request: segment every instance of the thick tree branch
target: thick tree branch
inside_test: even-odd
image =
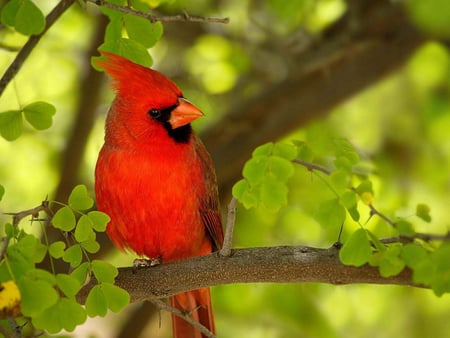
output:
[[[223,257],[216,253],[137,270],[131,267],[119,269],[119,273],[115,283],[129,292],[133,302],[163,298],[182,292],[199,288],[219,285],[239,283],[319,283],[342,284],[364,283],[379,284],[390,284],[416,286],[412,281],[411,271],[406,269],[396,277],[384,278],[379,275],[378,269],[367,265],[359,268],[343,265],[339,260],[337,248],[322,249],[300,246],[283,246],[279,247],[267,247],[233,250],[231,256]],[[84,302],[89,291],[95,284],[94,279],[80,291],[79,300]]]

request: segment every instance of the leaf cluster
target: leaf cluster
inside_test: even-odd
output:
[[[102,12],[110,19],[106,29],[104,42],[98,49],[120,55],[146,67],[152,66],[153,62],[152,58],[147,50],[155,45],[161,37],[163,33],[163,27],[161,22],[151,23],[148,19],[131,14],[108,8],[101,7]],[[135,10],[145,13],[150,10],[150,6],[145,2],[138,0],[127,1],[123,0],[109,0],[108,2],[115,5],[126,6],[131,10]],[[93,56],[93,60],[97,58]],[[94,67],[96,67],[93,61]]]
[[[89,195],[85,186],[79,185],[72,190],[67,205],[63,205],[53,216],[47,219],[36,218],[40,215],[33,215],[33,221],[39,221],[42,225],[51,224],[56,228],[61,230],[63,240],[50,243],[24,231],[16,224],[9,223],[5,225],[5,239],[9,244],[2,256],[0,263],[0,283],[14,283],[18,288],[20,295],[20,312],[26,318],[30,318],[34,327],[54,333],[64,330],[73,331],[77,325],[84,323],[87,317],[104,316],[108,309],[117,312],[129,303],[129,296],[126,291],[114,285],[114,280],[118,273],[118,269],[106,262],[90,259],[88,254],[95,253],[101,248],[96,239],[96,233],[105,231],[109,218],[106,214],[96,211],[86,211],[93,207],[93,199]],[[78,302],[76,297],[81,288],[94,276],[98,283],[91,289],[84,306]],[[53,267],[56,260],[61,260],[70,264],[70,271],[66,273],[56,272]],[[52,271],[48,271],[38,267],[46,257],[51,261]],[[46,209],[47,216],[51,216],[51,209]],[[44,237],[46,230],[43,225]]]
[[[359,267],[367,263],[378,268],[382,277],[396,276],[406,268],[413,270],[413,281],[419,285],[430,287],[438,296],[450,291],[450,281],[448,277],[450,270],[448,262],[449,239],[447,235],[431,234],[423,234],[416,231],[416,226],[410,218],[397,218],[393,220],[376,209],[373,184],[370,173],[360,169],[364,166],[358,152],[348,140],[338,138],[331,141],[328,147],[329,151],[327,160],[331,165],[327,167],[320,166],[313,161],[321,161],[310,146],[304,142],[286,143],[269,143],[256,148],[252,157],[244,166],[242,179],[233,188],[233,195],[247,208],[260,208],[277,210],[288,203],[287,195],[288,189],[286,184],[289,177],[293,175],[294,165],[299,164],[304,167],[323,183],[333,197],[320,201],[317,205],[314,218],[325,231],[333,232],[342,227],[348,236],[342,245],[338,237],[338,246],[342,246],[339,256],[343,264]],[[373,217],[378,217],[389,226],[389,238],[383,238],[366,224]],[[431,223],[430,207],[420,202],[415,209],[416,220]],[[365,209],[369,214],[369,219],[363,222],[361,214]]]

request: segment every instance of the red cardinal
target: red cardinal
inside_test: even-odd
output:
[[[130,249],[139,255],[166,262],[207,254],[221,247],[223,240],[223,234],[220,216],[216,178],[211,158],[198,136],[193,132],[190,123],[204,114],[184,97],[181,90],[170,80],[157,71],[141,66],[117,55],[101,52],[106,59],[97,62],[113,80],[117,95],[106,118],[105,141],[98,158],[95,175],[95,188],[98,209],[107,213],[112,218],[106,230],[113,243],[121,249]],[[211,331],[215,331],[209,288],[205,288],[176,295],[170,299],[171,305],[188,313]],[[200,332],[182,319],[173,316],[173,333],[176,338],[204,337]]]

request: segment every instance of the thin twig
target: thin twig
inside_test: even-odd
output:
[[[227,257],[231,255],[232,242],[233,238],[234,227],[236,219],[236,217],[237,199],[233,197],[232,198],[228,206],[227,222],[226,224],[224,240],[223,245],[220,251],[219,252],[220,256]]]
[[[13,227],[17,227],[22,219],[28,216],[33,216],[31,217],[36,218],[41,211],[48,211],[49,209],[49,202],[46,198],[39,206],[29,209],[14,213],[3,213],[6,215],[11,215],[12,217],[12,223]],[[6,236],[1,239],[2,243],[2,244],[0,248],[0,259],[2,259],[6,251],[9,244],[10,238]]]
[[[46,16],[46,23],[44,31],[37,35],[32,35],[21,49],[0,80],[0,96],[2,95],[7,86],[19,71],[23,64],[42,37],[47,31],[54,23],[76,0],[61,0],[50,13]]]
[[[197,22],[218,23],[222,23],[226,24],[230,22],[229,18],[204,17],[200,16],[191,15],[184,11],[183,14],[168,16],[157,16],[132,9],[132,8],[124,6],[116,5],[103,0],[85,0],[87,1],[103,7],[119,11],[123,13],[130,14],[148,19],[150,22],[154,23],[159,21],[162,22]]]
[[[331,173],[332,172],[328,169],[324,167],[314,163],[308,162],[297,158],[292,160],[293,163],[299,164],[303,166],[309,171],[314,171],[314,170],[322,172],[327,175],[330,175]]]
[[[216,338],[216,336],[209,330],[204,326],[190,316],[189,313],[184,312],[176,308],[171,306],[163,301],[159,299],[152,299],[151,302],[161,310],[165,310],[183,319],[190,324],[195,328],[201,332],[205,337],[212,338]]]

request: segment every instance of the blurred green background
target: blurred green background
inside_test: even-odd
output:
[[[325,144],[331,137],[345,137],[353,143],[374,173],[376,207],[390,217],[414,215],[416,203],[426,203],[431,207],[432,223],[416,222],[419,232],[443,233],[449,230],[448,211],[450,200],[450,4],[445,0],[411,1],[402,5],[409,18],[427,38],[408,60],[388,76],[334,107],[326,117],[319,117],[279,139],[304,140],[326,156]],[[288,78],[297,53],[326,41],[326,31],[342,17],[354,2],[334,0],[206,1],[151,1],[160,13],[171,14],[186,10],[191,14],[231,18],[230,24],[167,23],[164,36],[150,52],[154,60],[154,66],[176,81],[186,96],[205,112],[206,118],[193,126],[200,132],[223,118],[230,111],[274,84]],[[448,295],[438,298],[430,291],[406,287],[359,285],[344,286],[316,285],[282,285],[253,284],[223,286],[212,288],[219,337],[325,337],[447,337],[450,331],[450,300]],[[76,4],[48,32],[0,99],[0,112],[16,108],[37,100],[50,101],[58,109],[51,129],[41,132],[26,128],[23,136],[11,143],[0,138],[0,182],[7,191],[0,205],[0,212],[13,212],[36,206],[48,195],[53,197],[64,174],[60,166],[66,153],[66,144],[76,118],[76,110],[83,87],[82,82],[90,67],[88,50],[99,18],[95,6],[82,7]],[[235,247],[283,245],[302,245],[329,247],[337,238],[337,231],[323,228],[313,218],[318,201],[331,194],[321,182],[299,167],[290,182],[289,204],[276,213],[239,208],[235,237]],[[95,112],[95,120],[89,134],[76,181],[93,188],[93,171],[98,151],[102,144],[104,117],[113,95],[105,80]],[[105,319],[93,319],[71,334],[76,337],[114,337],[141,305],[135,304],[119,315],[111,314]],[[168,314],[155,314],[141,337],[170,337],[170,320]],[[3,45],[20,47],[27,39],[4,28],[0,30],[0,40]],[[16,54],[0,47],[0,71],[5,70]],[[132,257],[115,252],[109,257],[120,265],[130,264]],[[371,219],[368,227],[382,233],[388,227],[377,219]],[[36,4],[47,14],[56,1],[36,0]],[[369,210],[360,209],[362,219],[369,218]],[[22,222],[27,231],[39,231]],[[3,224],[9,216],[0,215]]]

